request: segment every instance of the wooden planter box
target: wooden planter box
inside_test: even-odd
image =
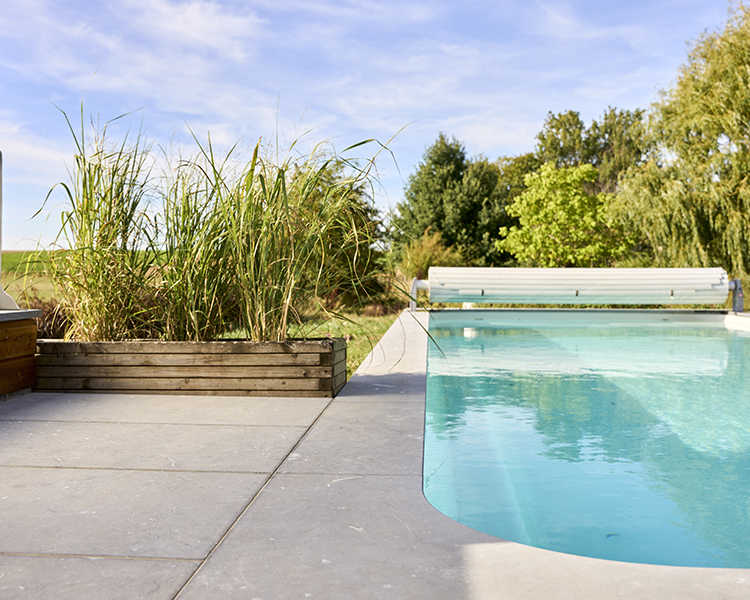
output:
[[[35,357],[37,326],[33,318],[18,320],[0,320],[0,396],[31,387],[36,383],[36,362]]]
[[[89,391],[127,393],[261,396],[334,397],[346,383],[346,341],[340,338],[318,340],[275,342],[222,341],[208,342],[168,342],[145,340],[114,342],[70,342],[55,340],[38,340],[37,345],[37,391]]]

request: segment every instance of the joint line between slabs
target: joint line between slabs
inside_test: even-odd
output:
[[[48,558],[81,558],[95,560],[103,559],[112,560],[149,561],[157,561],[198,563],[203,559],[197,558],[184,558],[174,557],[175,558],[164,557],[132,556],[89,554],[63,553],[44,553],[22,552],[0,552],[0,556],[14,556],[25,557]]]
[[[129,467],[86,467],[59,465],[10,465],[0,464],[0,468],[27,469],[43,469],[97,471],[149,472],[178,473],[216,474],[255,475],[268,475],[271,471],[237,471],[215,470],[177,469],[165,469]]]
[[[0,423],[22,423],[31,422],[35,423],[66,424],[93,424],[116,425],[123,425],[127,426],[134,425],[164,426],[197,427],[231,427],[246,428],[250,427],[255,428],[287,428],[306,429],[309,425],[297,425],[252,424],[216,423],[191,423],[169,422],[143,422],[121,421],[70,420],[38,419],[10,419],[0,418]]]
[[[283,458],[261,487],[251,499],[210,551],[200,562],[195,570],[178,591],[172,599],[177,600],[184,591],[215,552],[260,495],[279,471],[289,457],[306,438],[309,433],[326,412],[336,398],[331,398],[315,420],[309,426],[306,431]]]

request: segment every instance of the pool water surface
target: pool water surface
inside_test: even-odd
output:
[[[750,333],[726,330],[719,321],[679,315],[644,319],[636,315],[597,316],[593,321],[512,310],[492,317],[490,311],[470,311],[464,315],[435,313],[431,316],[428,364],[424,472],[424,492],[429,502],[448,516],[468,526],[507,540],[560,552],[621,561],[669,565],[715,567],[750,567]]]

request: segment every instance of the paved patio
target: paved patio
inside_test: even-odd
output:
[[[750,597],[750,570],[676,568],[611,562],[553,553],[506,542],[459,525],[431,507],[420,492],[427,337],[418,322],[404,313],[336,399],[256,399],[204,397],[28,393],[0,402],[0,599],[264,599],[308,598],[573,599],[645,598],[710,599]]]

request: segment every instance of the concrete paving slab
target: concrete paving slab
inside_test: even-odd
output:
[[[152,600],[171,600],[198,565],[196,561],[144,560],[74,557],[0,555],[0,597],[4,600],[80,600],[84,598],[93,598],[111,600],[132,600],[137,597]]]
[[[93,556],[146,557],[197,559],[204,558],[266,481],[266,475],[153,471],[127,471],[88,469],[0,467],[0,553],[25,554],[67,554]]]
[[[467,584],[460,549],[467,543],[496,542],[496,538],[471,530],[446,518],[430,507],[421,495],[421,476],[395,476],[277,475],[181,594],[179,600],[307,598],[334,599],[366,598],[373,599],[448,598],[458,600],[466,597]]]
[[[0,465],[28,466],[182,470],[269,473],[276,469],[291,448],[307,430],[303,427],[274,427],[116,423],[90,423],[55,421],[0,421]]]
[[[52,420],[93,422],[97,421],[151,423],[255,425],[260,426],[309,426],[331,400],[323,398],[264,398],[150,395],[76,393],[35,393],[12,397],[4,402],[0,402],[0,420]]]
[[[298,446],[281,468],[281,472],[356,474],[421,475],[424,414],[424,405],[419,403],[369,402],[348,403],[340,401],[332,404],[325,412],[323,417]]]
[[[404,373],[397,373],[374,375],[359,373],[358,377],[350,379],[336,399],[339,402],[410,402],[423,405],[426,386],[426,378],[424,374]]]

